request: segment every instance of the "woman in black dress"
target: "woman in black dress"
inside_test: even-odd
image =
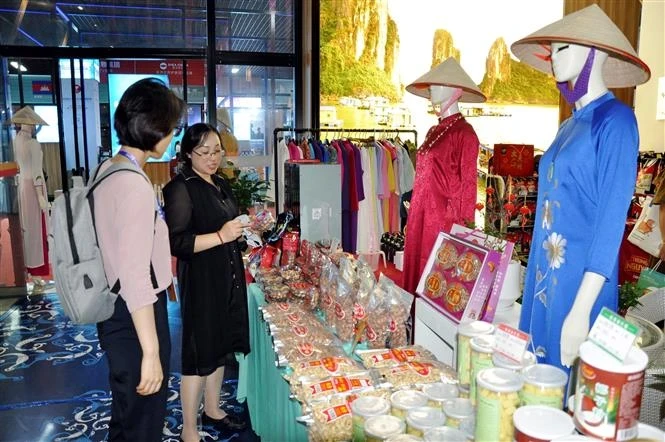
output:
[[[166,220],[168,225],[172,254],[177,257],[177,273],[181,297],[182,329],[182,367],[181,396],[183,419],[181,438],[185,442],[198,441],[197,416],[203,393],[204,397],[203,425],[213,425],[219,430],[243,430],[247,424],[235,416],[228,415],[218,407],[225,361],[236,352],[249,353],[249,340],[246,285],[243,261],[237,240],[245,226],[238,218],[239,210],[228,183],[216,173],[224,154],[217,129],[210,125],[200,122],[188,128],[182,139],[181,154],[184,165],[180,173],[163,188]]]

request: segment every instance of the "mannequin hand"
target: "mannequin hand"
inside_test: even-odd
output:
[[[560,345],[560,355],[561,363],[567,367],[571,367],[574,361],[577,356],[579,348],[586,338],[589,331],[589,314],[573,308],[567,316],[562,325],[562,329]]]
[[[41,210],[47,210],[48,208],[48,201],[42,195],[38,194],[38,200]]]
[[[237,218],[236,219],[229,221],[223,225],[219,232],[223,239],[225,243],[233,241],[239,238],[242,234],[243,230],[247,225]]]

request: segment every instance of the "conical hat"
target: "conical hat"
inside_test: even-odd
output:
[[[224,125],[227,129],[231,130],[232,128],[231,123],[231,119],[227,108],[223,107],[221,107],[216,109],[216,118],[218,122]]]
[[[553,42],[570,43],[596,48],[608,53],[608,58],[603,67],[603,77],[607,87],[615,88],[620,87],[630,87],[644,83],[650,78],[650,71],[648,67],[639,57],[627,38],[615,24],[603,11],[598,5],[593,4],[585,8],[565,16],[560,20],[548,25],[537,31],[513,43],[511,49],[514,55],[520,60],[545,73],[552,74],[549,45]]]
[[[25,106],[15,113],[12,118],[10,122],[17,124],[42,125],[48,125],[31,107]]]
[[[444,61],[406,87],[407,92],[429,99],[430,95],[429,86],[434,85],[438,85],[462,89],[463,93],[459,100],[461,102],[483,102],[487,99],[477,86],[454,58],[450,57]]]

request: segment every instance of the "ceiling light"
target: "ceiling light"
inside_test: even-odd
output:
[[[83,11],[84,8],[83,7],[79,5],[78,7],[77,5],[77,9],[81,11]]]
[[[239,68],[235,67],[234,66],[231,70],[231,73],[234,74],[238,73],[239,72]]]
[[[27,68],[25,66],[21,65],[19,65],[19,63],[15,61],[11,61],[10,64],[13,68],[21,71],[22,72],[27,72]]]

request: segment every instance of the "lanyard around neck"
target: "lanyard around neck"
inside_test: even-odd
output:
[[[133,154],[129,152],[122,149],[120,150],[119,150],[118,154],[126,158],[136,166],[140,169],[142,169],[142,168],[137,159]]]

